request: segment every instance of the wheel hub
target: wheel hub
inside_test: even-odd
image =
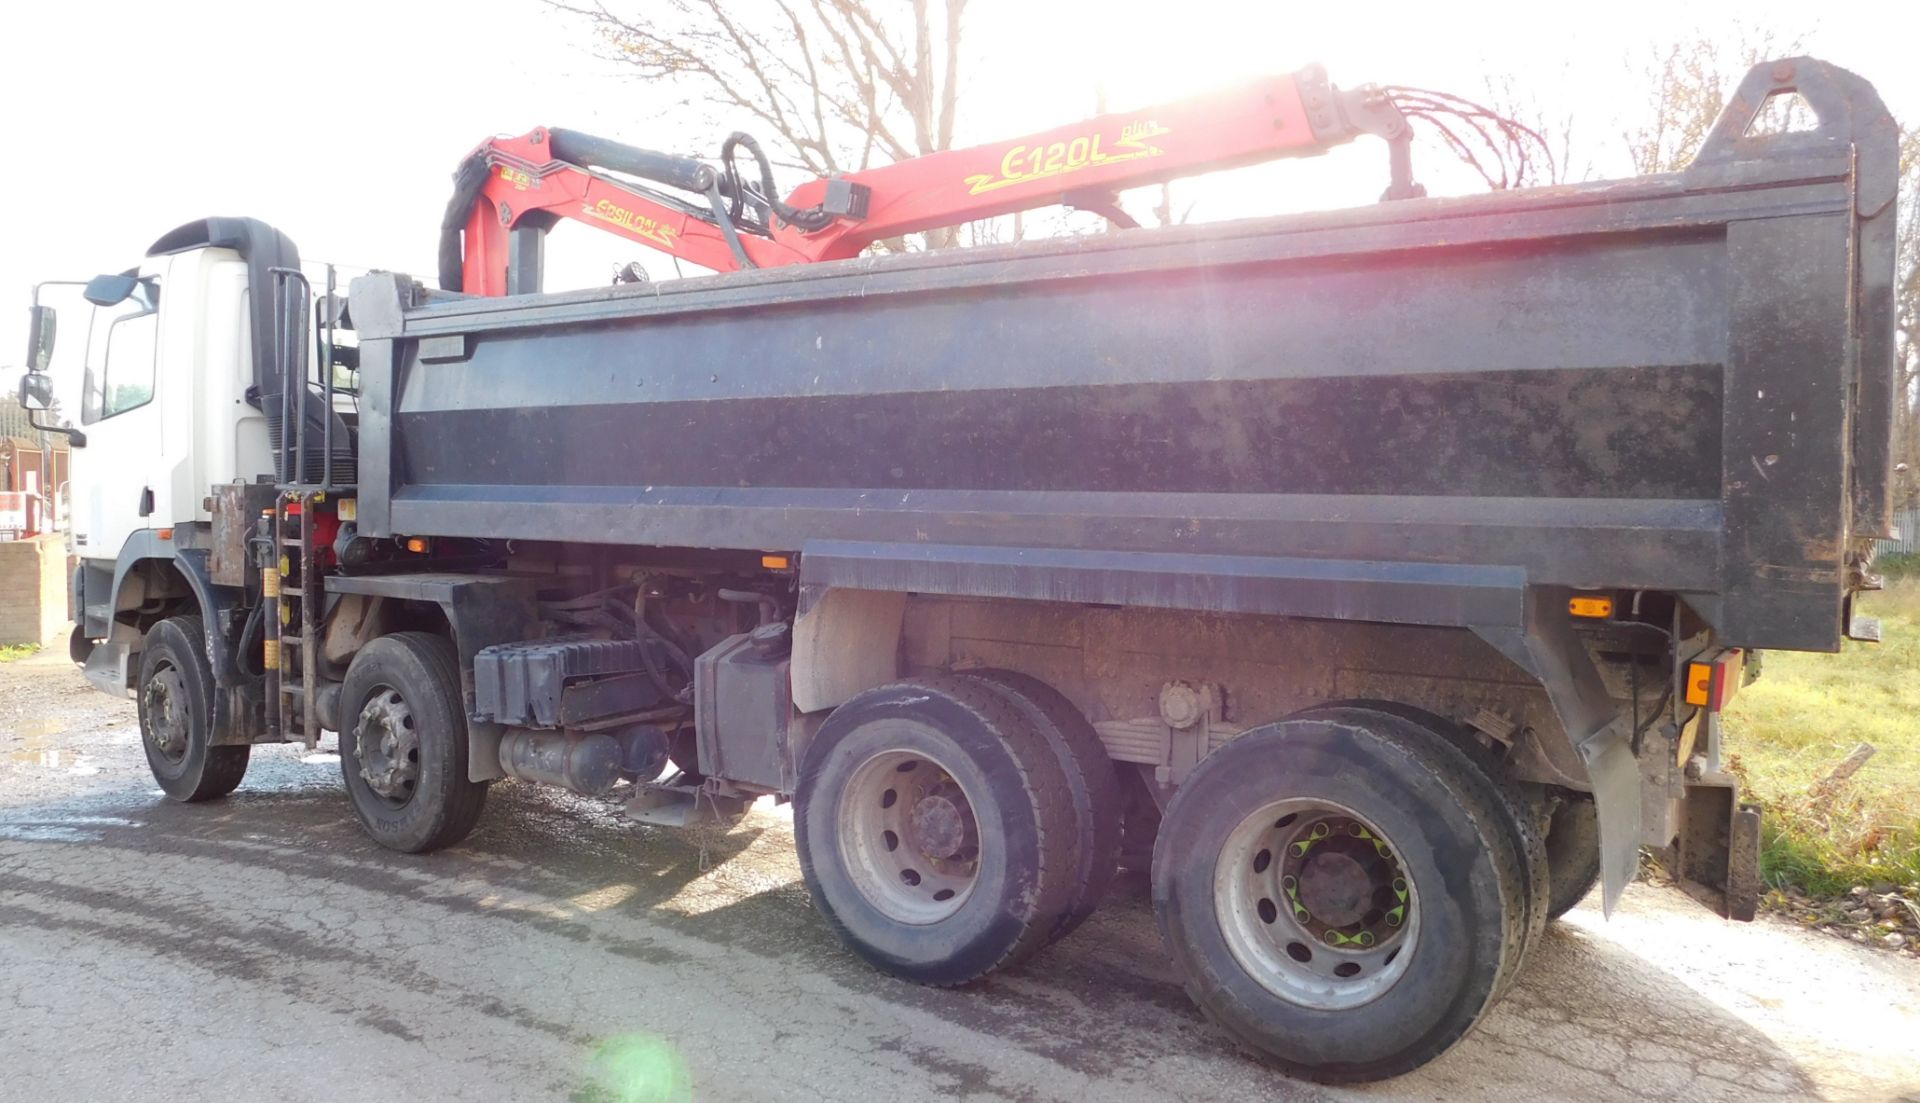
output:
[[[1330,851],[1313,855],[1303,864],[1299,877],[1299,899],[1311,912],[1333,926],[1348,926],[1359,921],[1372,905],[1373,887],[1367,869],[1351,855]]]
[[[908,821],[908,833],[913,846],[926,857],[938,860],[969,860],[978,853],[978,830],[970,808],[956,786],[946,780],[916,801]]]
[[[1217,858],[1214,895],[1216,912],[1230,951],[1253,978],[1277,995],[1304,1006],[1329,1010],[1358,1006],[1382,996],[1405,971],[1418,935],[1413,890],[1388,839],[1346,808],[1313,799],[1290,799],[1275,802],[1248,815],[1228,837]]]
[[[1407,910],[1407,884],[1387,843],[1355,818],[1332,815],[1293,825],[1297,829],[1284,848],[1279,877],[1294,920],[1311,936],[1329,947],[1368,949],[1383,945],[1400,933]]]
[[[885,914],[907,924],[933,924],[955,913],[968,898],[980,873],[981,834],[971,802],[951,773],[937,761],[914,751],[896,750],[875,755],[853,771],[838,806],[843,860],[863,897]]]
[[[190,717],[185,703],[186,691],[181,673],[173,667],[163,667],[147,683],[144,690],[147,722],[146,737],[156,751],[169,760],[177,760],[186,753],[190,728]]]
[[[375,794],[389,801],[401,804],[410,797],[418,781],[419,739],[414,719],[404,700],[398,693],[388,689],[376,693],[361,710],[355,745],[360,775]]]

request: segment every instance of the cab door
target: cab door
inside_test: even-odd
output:
[[[150,519],[171,517],[165,453],[164,428],[158,394],[162,315],[162,274],[166,258],[157,258],[142,268],[134,291],[115,305],[95,307],[91,312],[83,374],[80,419],[86,435],[86,446],[72,450],[71,475],[75,553],[83,558],[114,560],[132,535],[157,523]]]

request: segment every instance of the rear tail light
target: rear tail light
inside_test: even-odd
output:
[[[1715,712],[1721,711],[1734,696],[1741,685],[1745,655],[1743,651],[1734,648],[1709,661],[1694,661],[1687,666],[1685,699],[1688,703]]]

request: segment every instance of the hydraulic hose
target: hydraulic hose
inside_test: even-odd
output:
[[[703,195],[711,192],[719,180],[719,173],[699,160],[649,150],[563,128],[547,128],[549,147],[555,159],[586,167],[595,167],[622,173]],[[463,233],[486,184],[491,167],[484,153],[468,157],[456,171],[454,192],[443,215],[437,257],[441,289],[452,292],[464,291]]]
[[[706,193],[716,181],[717,172],[700,160],[645,149],[563,128],[548,128],[549,147],[556,159],[573,164],[616,171],[698,194]]]
[[[462,235],[488,177],[489,165],[483,155],[475,154],[462,162],[454,175],[455,187],[443,216],[437,255],[440,287],[444,290],[457,293],[462,291],[464,263]]]

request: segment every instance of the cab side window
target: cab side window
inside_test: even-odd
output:
[[[148,404],[154,396],[156,366],[158,287],[149,279],[125,302],[95,311],[90,337],[82,405],[82,424],[90,424]]]

